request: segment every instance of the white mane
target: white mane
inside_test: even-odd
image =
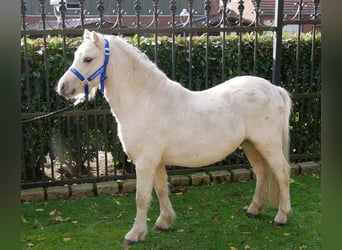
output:
[[[127,42],[123,38],[117,37],[111,37],[112,50],[110,59],[111,63],[108,67],[108,78],[113,80],[106,85],[106,90],[105,95],[110,103],[111,96],[107,94],[109,89],[114,85],[120,85],[120,89],[124,91],[130,89],[132,95],[129,98],[126,107],[131,105],[134,101],[135,106],[147,106],[150,102],[152,110],[159,103],[164,102],[168,99],[176,98],[183,92],[190,92],[178,83],[169,79],[147,56],[138,49]],[[119,111],[115,111],[114,114],[120,116]],[[118,93],[118,90],[112,90],[112,92]],[[114,98],[122,99],[119,95]],[[135,112],[132,108],[130,112]]]

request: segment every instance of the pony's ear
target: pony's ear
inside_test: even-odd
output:
[[[84,30],[83,39],[89,39],[91,36],[91,32],[87,29]]]
[[[94,31],[90,31],[86,29],[84,31],[83,37],[84,41],[86,39],[92,40],[91,41],[97,45],[99,45],[99,34]]]
[[[90,39],[96,44],[97,44],[99,39],[98,34],[94,31],[93,30],[90,34]]]

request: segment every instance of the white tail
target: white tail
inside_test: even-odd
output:
[[[289,132],[289,120],[291,112],[292,103],[290,97],[290,95],[285,89],[279,88],[279,92],[283,100],[284,104],[285,113],[284,114],[284,118],[283,122],[284,122],[282,134],[283,153],[286,160],[289,162],[289,145],[290,141]],[[269,167],[268,169],[267,182],[267,187],[268,191],[267,194],[267,198],[268,202],[271,207],[278,207],[279,201],[279,187],[274,175],[271,171]]]

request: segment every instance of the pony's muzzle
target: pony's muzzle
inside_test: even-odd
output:
[[[75,88],[68,88],[67,83],[65,82],[61,82],[60,80],[57,85],[55,89],[56,89],[56,91],[59,95],[63,96],[68,99],[71,98],[75,94],[76,90]]]
[[[60,95],[65,96],[66,84],[63,82],[58,82],[56,86],[55,87],[55,91]]]
[[[62,84],[57,85],[56,89],[59,94],[62,94],[60,93],[64,92],[65,88],[65,83],[60,83]],[[60,88],[57,87],[60,85]]]

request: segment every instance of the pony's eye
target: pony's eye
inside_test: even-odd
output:
[[[94,59],[90,57],[89,57],[85,57],[84,60],[85,63],[89,63]]]

